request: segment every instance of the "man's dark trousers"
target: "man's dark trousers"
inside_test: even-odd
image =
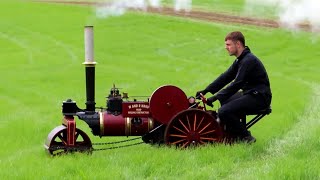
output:
[[[246,115],[250,114],[255,113],[268,107],[270,103],[271,99],[267,98],[261,94],[254,90],[253,92],[242,94],[242,92],[238,92],[232,96],[224,102],[220,102],[222,105],[220,109],[219,107],[218,114],[221,123],[226,124],[226,131],[236,137],[241,138],[245,137],[250,135],[246,128],[246,123],[245,119]]]

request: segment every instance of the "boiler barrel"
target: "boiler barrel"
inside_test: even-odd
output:
[[[100,136],[141,136],[147,133],[153,129],[154,127],[154,122],[152,118],[144,117],[124,117],[120,114],[118,115],[114,115],[110,113],[104,112],[100,112]]]

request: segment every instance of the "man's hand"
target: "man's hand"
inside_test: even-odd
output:
[[[204,95],[203,96],[208,92],[206,90],[202,90],[197,92],[195,97],[198,99],[200,99],[200,94]]]
[[[218,99],[214,96],[213,96],[209,98],[208,98],[206,102],[207,105],[211,107],[213,107],[213,102],[214,102]]]

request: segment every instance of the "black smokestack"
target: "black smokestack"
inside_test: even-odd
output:
[[[86,106],[86,111],[95,111],[95,66],[96,62],[94,60],[94,53],[93,48],[94,50],[93,31],[93,26],[85,26],[84,32],[85,46],[85,61],[83,64],[85,65],[86,77],[86,95],[87,99]]]

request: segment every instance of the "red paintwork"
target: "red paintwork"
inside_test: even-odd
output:
[[[209,143],[214,143],[221,142],[224,133],[219,124],[216,120],[215,116],[212,115],[213,112],[208,112],[194,108],[192,109],[184,110],[173,117],[171,121],[168,124],[165,133],[165,140],[166,144],[170,145],[174,145],[183,147],[187,147],[191,145],[197,145]]]
[[[152,130],[153,126],[153,121],[151,118],[147,118],[145,117],[141,118],[142,122],[141,124],[136,124],[136,125],[132,123],[133,119],[128,117],[124,117],[120,114],[121,115],[115,115],[105,112],[103,112],[103,128],[100,128],[100,136],[140,136],[145,134],[151,130]]]
[[[150,111],[152,115],[153,118],[157,121],[162,123],[163,124],[168,124],[172,117],[178,113],[182,111],[187,109],[189,107],[189,103],[186,94],[179,88],[175,86],[169,85],[165,85],[167,86],[162,86],[155,90],[150,99]]]
[[[66,123],[67,127],[67,146],[74,146],[75,144],[75,135],[76,127],[76,123],[73,116],[65,116],[64,119]]]

